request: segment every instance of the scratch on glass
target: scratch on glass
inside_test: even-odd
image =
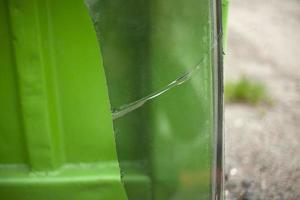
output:
[[[123,105],[118,108],[112,110],[112,114],[113,120],[115,120],[122,117],[135,110],[139,108],[149,101],[154,99],[158,97],[168,91],[188,81],[198,72],[202,65],[206,63],[206,58],[207,60],[208,53],[205,53],[197,64],[186,72],[181,75],[173,81],[156,91],[151,93],[148,95],[140,99],[130,103]],[[217,45],[217,41],[218,37],[217,37],[210,50],[214,50]]]

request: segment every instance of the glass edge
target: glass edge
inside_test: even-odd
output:
[[[213,46],[216,42],[216,48],[213,48],[213,70],[214,110],[214,121],[213,146],[213,151],[214,153],[212,163],[212,200],[223,200],[224,198],[223,188],[224,184],[224,146],[223,123],[224,123],[223,118],[224,103],[223,100],[223,48],[222,7],[222,0],[212,0],[212,8],[213,31],[212,35],[213,41]]]

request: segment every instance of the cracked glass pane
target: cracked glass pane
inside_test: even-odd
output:
[[[217,81],[217,51],[219,39],[216,35],[215,8],[215,1],[209,0],[131,0],[125,2],[121,0],[86,0],[96,30],[103,59],[111,103],[118,157],[120,163],[122,178],[129,200],[152,199],[158,200],[173,199],[219,199],[215,196],[216,158],[218,106],[219,97]]]

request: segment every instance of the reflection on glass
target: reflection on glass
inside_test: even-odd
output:
[[[213,142],[214,138],[214,114],[215,110],[214,99],[214,77],[215,57],[213,49],[214,45],[213,9],[210,0],[131,0],[125,2],[121,0],[86,0],[89,9],[93,20],[98,37],[104,63],[113,113],[117,148],[124,184],[129,200],[153,199],[157,200],[176,199],[188,200],[199,199],[212,199],[213,160],[214,150]]]

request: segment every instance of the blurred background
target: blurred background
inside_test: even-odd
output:
[[[230,0],[228,27],[228,40],[225,59],[225,131],[226,135],[225,148],[226,152],[225,162],[226,178],[225,191],[226,199],[249,200],[247,199],[264,200],[268,199],[293,200],[300,200],[300,77],[300,0],[295,0]]]

